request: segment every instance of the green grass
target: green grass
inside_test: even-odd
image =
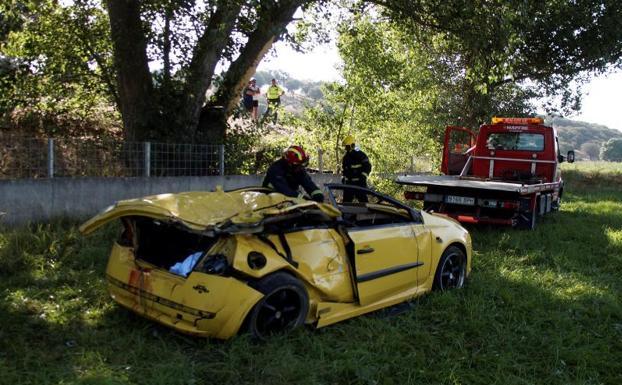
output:
[[[505,228],[471,228],[475,251],[472,276],[465,290],[431,294],[413,302],[411,308],[397,316],[386,311],[364,316],[318,330],[305,329],[258,345],[244,335],[223,343],[183,336],[143,319],[113,304],[106,294],[103,277],[108,251],[117,230],[111,226],[89,238],[81,237],[71,222],[0,231],[0,384],[216,384],[235,383],[278,384],[620,384],[622,372],[622,164],[577,164],[563,166],[567,183],[562,211],[543,219],[533,233]]]

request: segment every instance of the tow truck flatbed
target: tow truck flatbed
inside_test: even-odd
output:
[[[553,189],[560,183],[543,183],[529,184],[498,181],[469,177],[463,177],[455,175],[405,175],[403,176],[398,176],[396,182],[403,185],[428,186],[467,188],[511,192],[518,193],[522,195],[526,195]]]

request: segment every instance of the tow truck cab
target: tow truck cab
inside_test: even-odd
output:
[[[558,163],[565,161],[574,162],[574,151],[569,151],[566,157],[560,154],[556,131],[553,127],[545,126],[542,118],[493,118],[492,123],[480,126],[477,136],[473,131],[463,127],[451,126],[446,128],[441,169],[444,176],[408,176],[397,178],[399,183],[427,188],[423,191],[406,191],[405,198],[423,200],[425,209],[450,216],[462,222],[473,223],[497,223],[529,228],[535,227],[536,215],[543,215],[558,208],[563,189],[563,183]]]
[[[560,154],[556,130],[552,127],[544,126],[542,118],[493,118],[492,124],[481,126],[477,135],[467,128],[451,126],[446,128],[441,172],[446,175],[459,175],[464,177],[468,176],[490,180],[513,181],[519,181],[527,183],[548,183],[561,181],[561,174],[557,166],[567,158],[570,162],[574,161],[574,152],[570,151],[566,157]]]

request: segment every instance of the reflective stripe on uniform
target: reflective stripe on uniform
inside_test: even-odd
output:
[[[347,180],[351,181],[357,181],[360,179],[358,178],[351,178]]]
[[[303,157],[301,153],[296,149],[292,147],[291,147],[287,150],[293,152],[297,155],[297,157],[301,162],[303,159]]]
[[[355,164],[357,165],[351,165],[350,168],[360,168],[364,165],[360,164]]]
[[[267,91],[267,98],[270,99],[276,99],[280,97],[281,93],[281,89],[277,86],[270,86]]]
[[[273,187],[272,183],[268,183],[267,187],[269,187],[269,188],[274,190],[274,185]]]
[[[319,194],[323,195],[322,191],[319,189],[315,190],[311,193],[312,196],[318,194]]]

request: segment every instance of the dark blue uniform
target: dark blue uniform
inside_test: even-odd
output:
[[[299,197],[299,187],[303,187],[307,194],[314,200],[318,202],[323,202],[324,198],[323,193],[313,181],[304,168],[301,167],[296,170],[289,165],[285,159],[280,159],[272,164],[268,169],[262,184],[265,187],[271,188],[275,191],[291,197]]]
[[[353,150],[346,152],[342,160],[343,178],[343,183],[367,188],[367,178],[371,170],[371,164],[366,154],[362,151],[358,149],[353,149]],[[343,200],[345,202],[352,202],[354,195],[349,191],[345,189]],[[367,202],[367,196],[364,194],[355,194],[355,196],[359,202]]]

